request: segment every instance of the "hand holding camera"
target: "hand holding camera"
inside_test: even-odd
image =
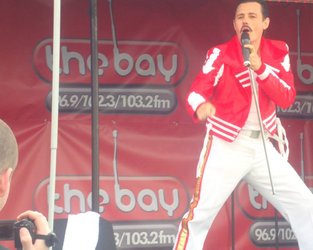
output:
[[[23,246],[22,245],[20,237],[20,229],[22,228],[26,228],[31,237],[32,241],[32,244],[34,244],[36,239],[36,230],[37,230],[35,225],[32,220],[27,219],[23,219],[20,221],[18,221],[14,223],[14,228],[13,226],[14,234],[13,232],[14,238],[15,248],[18,249],[22,249]]]
[[[16,231],[15,235],[19,235],[21,245],[23,250],[48,250],[48,248],[53,246],[57,243],[57,239],[55,233],[51,232],[47,221],[44,215],[38,212],[32,211],[27,211],[18,216],[18,221],[16,226],[15,224]],[[18,239],[14,244],[19,244]],[[15,246],[19,247],[20,245]]]

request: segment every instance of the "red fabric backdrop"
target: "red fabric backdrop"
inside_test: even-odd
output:
[[[116,0],[113,4],[116,36],[120,55],[114,58],[114,47],[108,1],[99,1],[99,63],[100,103],[100,212],[102,217],[112,222],[118,248],[136,248],[171,247],[175,236],[177,224],[186,209],[193,190],[196,163],[202,144],[204,125],[194,124],[185,112],[184,98],[192,80],[200,69],[207,49],[230,38],[232,34],[233,1],[212,1],[134,0],[130,1]],[[17,0],[0,2],[1,32],[1,66],[0,117],[12,127],[18,139],[20,152],[18,168],[14,174],[11,193],[7,204],[0,215],[1,219],[14,219],[18,213],[26,209],[36,209],[47,215],[50,157],[51,105],[51,50],[53,6],[52,1],[32,0]],[[58,147],[55,213],[55,219],[65,218],[71,214],[90,210],[91,174],[91,132],[90,89],[89,6],[86,0],[66,0],[62,2],[61,35],[61,52],[59,142]],[[313,92],[313,55],[312,46],[313,4],[277,3],[271,2],[270,6],[271,24],[267,37],[284,40],[290,45],[292,67],[295,74],[298,97],[296,104],[288,110],[278,110],[290,141],[290,161],[305,180],[309,187],[313,188],[312,142]],[[236,249],[259,249],[266,246],[274,250],[274,230],[275,212],[269,204],[242,183],[221,211],[206,242],[206,249],[229,249],[234,242]],[[282,222],[279,231],[281,241],[279,249],[296,249],[294,237],[289,227]],[[114,136],[117,131],[117,158],[118,184],[114,177]],[[299,16],[300,28],[296,27]],[[233,220],[232,212],[237,216]],[[120,189],[116,191],[117,183]]]

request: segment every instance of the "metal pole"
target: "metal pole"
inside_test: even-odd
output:
[[[275,193],[272,178],[270,166],[266,145],[266,141],[265,134],[263,126],[259,104],[258,99],[257,89],[255,81],[253,74],[253,70],[249,67],[248,68],[249,73],[250,77],[250,80],[252,88],[254,99],[257,111],[258,118],[259,122],[262,139],[264,150],[266,161],[268,169],[270,182],[272,190],[273,195],[275,195]]]
[[[231,225],[232,231],[231,236],[232,240],[232,244],[231,249],[234,250],[235,250],[235,203],[234,205],[235,201],[235,190],[234,190],[231,195],[231,214],[232,220]]]
[[[54,6],[53,29],[53,59],[52,82],[52,100],[51,123],[51,139],[50,170],[49,196],[49,203],[48,220],[50,229],[53,230],[54,222],[55,187],[56,167],[57,152],[58,136],[58,124],[59,102],[59,73],[60,51],[60,27],[61,11],[61,7],[60,0],[54,0]]]
[[[269,176],[271,186],[273,195],[275,195],[275,192],[273,184],[270,166],[266,145],[266,141],[265,134],[263,126],[259,104],[258,99],[257,88],[254,76],[253,75],[253,71],[249,66],[248,68],[249,73],[250,77],[250,80],[252,88],[255,104],[257,111],[257,112],[259,123],[262,139],[264,150],[266,160]],[[276,229],[275,245],[276,249],[279,249],[278,229],[278,217],[276,209],[275,212],[275,231]]]
[[[302,182],[305,182],[304,161],[304,147],[305,149],[304,142],[304,134],[302,131],[300,134],[300,142],[301,158],[301,175],[300,175],[302,180],[304,181]]]
[[[99,100],[98,77],[98,42],[97,11],[97,0],[90,0],[90,4],[91,32],[91,37],[90,41],[91,47],[91,74],[92,108],[92,211],[99,213]]]

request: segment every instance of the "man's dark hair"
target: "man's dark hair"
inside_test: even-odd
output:
[[[238,0],[237,6],[243,3],[255,2],[260,4],[261,6],[263,17],[264,19],[268,17],[269,17],[269,12],[267,2],[264,0]]]

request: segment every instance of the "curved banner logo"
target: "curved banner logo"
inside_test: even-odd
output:
[[[265,247],[286,246],[290,247],[293,246],[297,246],[297,241],[294,233],[289,224],[273,207],[265,198],[250,185],[248,185],[243,182],[242,181],[238,187],[236,195],[238,203],[238,205],[245,217],[249,218],[251,220],[251,224],[249,232],[250,239],[253,244],[259,247]]]
[[[98,42],[98,67],[99,85],[131,84],[138,85],[146,84],[151,85],[172,86],[178,84],[184,77],[187,71],[187,61],[185,53],[177,44],[168,42],[148,41],[119,41],[119,49],[115,48],[112,41],[102,40]],[[77,39],[62,39],[60,47],[60,84],[90,84],[91,80],[91,68],[90,41]],[[52,83],[52,64],[53,52],[52,54],[53,43],[52,39],[46,39],[39,43],[34,52],[34,68],[40,78],[47,82]]]
[[[99,200],[99,213],[104,215],[106,219],[113,221],[162,221],[176,220],[182,217],[187,208],[189,201],[187,191],[179,181],[171,177],[120,177],[116,181],[114,177],[100,177]],[[79,176],[58,176],[56,180],[55,205],[55,218],[66,218],[70,214],[86,212],[91,210],[91,202],[92,198],[91,187],[91,177]],[[48,202],[41,201],[48,201],[49,183],[49,179],[45,179],[37,188],[35,193],[34,202],[35,208],[41,211],[48,211]]]
[[[247,217],[251,219],[260,219],[260,217],[270,219],[268,218],[273,218],[275,215],[275,211],[272,205],[256,190],[250,185],[246,184],[245,182],[241,182],[238,187],[237,189],[237,193],[236,198],[237,196],[238,205],[242,211],[245,215]]]

